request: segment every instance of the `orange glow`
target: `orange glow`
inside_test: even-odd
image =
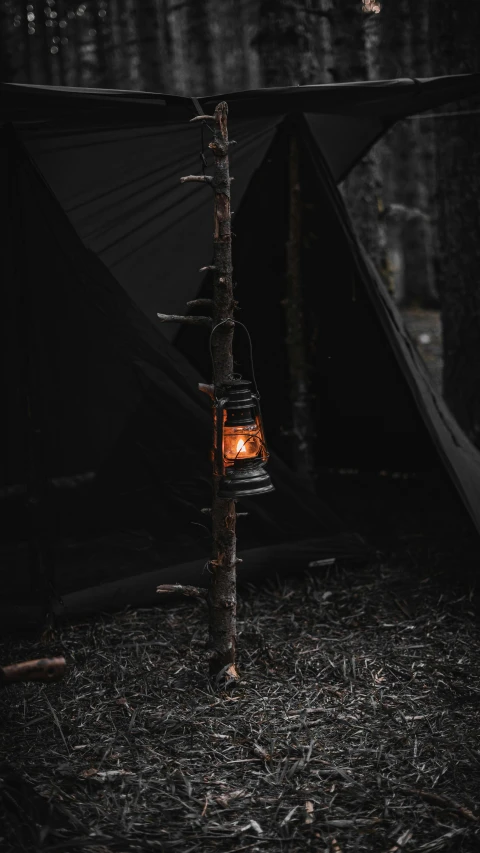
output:
[[[260,455],[262,446],[261,436],[256,426],[224,427],[224,456],[226,462],[232,463],[238,459],[256,458]]]

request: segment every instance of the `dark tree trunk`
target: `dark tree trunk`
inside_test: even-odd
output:
[[[299,178],[299,158],[298,145],[293,126],[291,132],[289,166],[289,237],[286,254],[286,295],[284,301],[290,381],[290,399],[292,407],[291,430],[294,468],[310,489],[314,487],[313,423],[309,393],[306,335],[303,313],[301,259],[303,241],[302,230],[302,205]],[[260,28],[255,43],[258,47],[262,66],[263,85],[277,86],[311,82],[326,82],[327,69],[331,56],[330,30],[327,18],[328,0],[310,0],[303,9],[286,2],[282,5],[268,0],[260,4]]]
[[[342,191],[356,231],[361,242],[379,270],[384,276],[387,284],[385,227],[381,224],[379,215],[383,204],[379,150],[372,150],[352,171],[342,185]],[[366,23],[367,18],[360,0],[345,0],[341,5],[334,5],[332,22],[334,63],[334,77],[337,82],[346,82],[367,80],[376,74],[372,66],[372,58],[367,54]]]
[[[225,0],[220,4],[208,0],[207,7],[209,11],[210,64],[212,79],[210,83],[215,91],[238,90],[249,87],[245,84],[244,64],[244,47],[243,22],[245,15],[249,16],[251,9],[248,0],[245,8],[239,0]],[[191,77],[191,87],[194,82]]]
[[[404,237],[406,222],[406,201],[404,189],[404,173],[409,176],[410,164],[411,127],[403,123],[395,126],[386,137],[378,145],[383,188],[383,204],[388,214],[385,221],[386,248],[387,258],[386,266],[391,278],[386,281],[397,303],[406,303],[406,281]],[[396,4],[383,3],[378,18],[377,63],[379,79],[398,78],[412,73],[410,67],[411,29],[407,6],[408,0],[397,0]]]
[[[57,58],[59,83],[62,87],[68,85],[67,74],[68,63],[67,56],[69,49],[69,43],[64,41],[66,37],[66,27],[63,26],[63,22],[66,22],[65,13],[65,0],[57,0],[56,4],[57,18],[57,26],[56,33],[58,37],[58,51]]]
[[[110,71],[108,59],[110,35],[107,27],[106,16],[106,11],[103,0],[96,0],[94,11],[94,25],[96,32],[95,40],[96,58],[96,86],[103,88],[112,88],[113,82],[109,72]]]
[[[333,18],[333,5],[331,0],[307,0],[302,4],[292,3],[287,0],[262,0],[259,6],[259,30],[252,43],[258,48],[264,86],[287,85],[305,85],[309,83],[332,82],[332,61],[331,22]]]
[[[51,81],[52,85],[59,86],[60,82],[59,46],[60,40],[58,21],[58,13],[56,0],[50,0],[50,4],[45,7],[47,37],[49,46],[48,49],[48,57],[50,65]]]
[[[287,330],[287,347],[290,377],[290,397],[292,406],[293,460],[295,470],[308,488],[313,490],[315,486],[313,448],[314,433],[309,388],[308,364],[303,307],[301,260],[303,242],[302,231],[302,200],[298,141],[292,128],[289,158],[289,237],[287,247],[287,293],[284,301]]]
[[[387,220],[389,250],[395,250],[400,260],[400,268],[395,287],[397,301],[404,304],[417,304],[428,308],[436,303],[433,269],[431,227],[429,219],[430,200],[425,171],[427,152],[427,137],[422,136],[422,127],[419,119],[407,119],[394,127],[384,145],[389,174],[389,196],[386,211],[392,211]],[[427,76],[426,59],[427,16],[424,5],[406,0],[400,0],[395,4],[383,4],[380,14],[379,65],[380,76],[384,78],[393,77]]]
[[[212,61],[212,39],[210,25],[210,0],[190,0],[187,9],[187,17],[189,52],[189,74],[193,93],[198,95],[211,94],[215,91]]]
[[[428,279],[428,298],[438,305],[439,296],[436,279],[435,260],[438,249],[438,235],[436,198],[437,188],[435,158],[435,141],[434,120],[425,117],[415,120],[414,125],[417,129],[419,141],[419,166],[420,170],[419,191],[419,209],[427,211],[426,236],[428,267],[427,271]],[[419,3],[414,0],[409,0],[411,14],[413,25],[413,37],[412,41],[413,61],[417,76],[432,77],[436,72],[432,62],[429,40],[429,6],[427,0]]]
[[[223,455],[224,449],[217,446],[217,418],[223,416],[223,410],[218,404],[234,375],[234,367],[232,346],[235,324],[233,318],[237,305],[233,297],[229,156],[229,144],[227,123],[228,105],[222,101],[215,109],[214,122],[214,139],[209,146],[214,156],[213,176],[198,175],[182,176],[181,183],[198,182],[211,185],[214,192],[214,261],[212,266],[203,268],[213,270],[213,300],[193,300],[187,305],[200,307],[206,304],[213,312],[213,317],[185,316],[157,314],[161,322],[182,322],[191,325],[207,325],[212,331],[210,340],[214,383],[209,387],[200,382],[199,389],[208,393],[213,399],[213,490],[211,514],[212,522],[213,556],[210,562],[211,570],[210,586],[208,592],[210,649],[210,676],[220,685],[237,680],[236,661],[236,563],[236,515],[234,499],[225,499],[219,496],[219,483],[223,474],[217,463],[217,448]],[[176,590],[188,595],[202,596],[202,589],[178,586]],[[170,594],[173,590],[172,585],[160,585],[156,592]]]
[[[214,181],[215,192],[214,211],[214,250],[213,315],[214,327],[222,323],[212,337],[212,349],[214,384],[219,387],[232,380],[234,370],[232,349],[234,328],[232,322],[224,322],[233,317],[235,306],[233,294],[231,235],[230,185],[228,150],[227,104],[223,102],[217,105],[215,112],[215,137],[213,150],[215,156]],[[237,679],[236,662],[236,520],[235,501],[218,498],[218,479],[214,476],[212,514],[213,558],[211,562],[212,573],[208,599],[210,614],[210,675],[217,678],[224,669],[227,678]]]
[[[185,5],[181,5],[175,0],[166,0],[167,4],[167,16],[170,35],[171,33],[171,60],[172,90],[175,94],[184,95],[188,94],[189,82],[188,65],[186,53],[187,38],[186,35],[187,29],[186,10]]]
[[[107,57],[114,88],[123,89],[129,89],[129,74],[127,50],[126,42],[128,41],[128,29],[126,21],[126,12],[124,0],[109,0],[108,10],[110,27],[110,45]]]
[[[31,26],[28,20],[26,8],[23,8],[21,16],[21,24],[23,40],[23,52],[24,58],[23,67],[22,82],[34,83],[34,73],[32,57],[32,40],[34,37],[33,33],[29,33]],[[5,80],[7,78],[1,78]]]
[[[369,76],[365,26],[366,19],[361,0],[344,0],[343,4],[334,4],[332,11],[332,26],[333,30],[332,43],[334,54],[334,76],[338,82],[345,82],[367,80]]]
[[[296,85],[300,83],[300,71],[301,57],[306,48],[306,41],[302,21],[302,12],[300,8],[284,0],[261,0],[259,7],[259,31],[254,42],[259,51],[264,87],[287,85]]]
[[[435,119],[439,247],[438,276],[443,328],[444,365],[443,382],[444,397],[460,425],[473,442],[480,446],[480,293],[479,280],[480,258],[480,173],[479,169],[480,125],[477,115],[453,115],[461,110],[480,109],[480,98],[450,106],[451,117]],[[456,4],[443,0],[431,0],[429,5],[430,21],[430,49],[436,74],[480,72],[480,4]]]
[[[167,91],[166,83],[168,58],[166,47],[164,5],[162,0],[143,0],[137,4],[137,18],[138,34],[140,45],[140,76],[142,89],[153,91]]]
[[[68,75],[69,81],[69,85],[76,86],[83,86],[82,69],[82,54],[81,31],[81,21],[74,19],[70,23],[68,30],[69,34],[69,51],[70,65]]]
[[[311,0],[311,10],[314,15],[309,18],[312,25],[310,32],[312,38],[311,65],[306,82],[310,82],[319,84],[333,82],[333,73],[334,63],[332,43],[332,16],[333,0]]]
[[[87,7],[82,14],[73,19],[72,24],[75,32],[78,60],[78,67],[77,74],[79,86],[92,87],[96,86],[96,78],[97,64],[95,47],[92,48],[92,37],[89,32],[94,23],[91,12],[91,7]],[[81,6],[78,11],[84,8]]]
[[[4,3],[0,8],[0,68],[3,82],[13,82],[12,55],[12,34],[13,26],[11,13],[7,11]]]
[[[137,4],[136,0],[120,0],[122,31],[122,50],[125,66],[125,87],[131,89],[137,89],[141,88],[140,72],[140,45],[138,32],[137,9]]]
[[[46,24],[45,7],[46,9],[44,0],[38,0],[34,3],[35,25],[35,43],[38,61],[37,74],[39,78],[35,82],[48,85],[52,85],[52,76],[50,60],[50,41]]]
[[[260,87],[260,65],[258,52],[253,43],[258,31],[259,22],[258,15],[258,7],[257,3],[251,3],[250,0],[241,0],[240,7],[240,11],[242,31],[242,43],[243,77],[241,89],[254,89]]]
[[[412,145],[410,150],[412,185],[412,197],[407,202],[407,206],[420,211],[420,215],[412,215],[405,224],[404,239],[405,263],[405,277],[407,288],[407,298],[411,301],[415,300],[424,307],[438,307],[438,295],[435,282],[434,265],[434,232],[435,224],[433,199],[435,192],[435,178],[433,165],[434,155],[434,145],[431,122],[420,119],[412,119],[410,123],[412,136]],[[408,0],[408,5],[412,28],[411,41],[411,65],[413,76],[422,77],[431,76],[432,72],[428,47],[428,9],[426,3],[415,0]]]

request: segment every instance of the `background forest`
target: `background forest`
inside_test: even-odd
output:
[[[449,0],[87,0],[81,3],[64,0],[37,0],[31,3],[4,0],[1,5],[1,72],[4,82],[143,90],[199,95],[262,87],[313,84],[406,77],[423,77],[479,71],[480,3],[474,0],[453,3]],[[480,447],[480,290],[477,285],[480,226],[480,104],[453,104],[434,115],[415,116],[397,125],[353,171],[341,187],[359,236],[382,273],[385,283],[409,319],[428,316],[427,333],[419,336],[420,343],[429,341],[440,309],[443,334],[443,392],[447,403],[470,438]]]

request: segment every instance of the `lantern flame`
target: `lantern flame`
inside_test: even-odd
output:
[[[251,429],[246,428],[235,428],[231,431],[226,429],[224,435],[224,444],[223,449],[225,458],[230,464],[234,464],[237,460],[240,462],[256,458],[261,450],[261,440],[255,428]]]

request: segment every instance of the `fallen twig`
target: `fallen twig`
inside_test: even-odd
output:
[[[466,819],[473,822],[478,822],[479,818],[468,808],[457,803],[449,797],[420,789],[412,788],[401,786],[402,791],[419,797],[429,803],[455,812]]]
[[[63,677],[66,663],[63,657],[50,658],[32,660],[6,666],[7,667],[0,667],[0,687],[11,683],[31,681],[51,682],[59,680]]]
[[[192,586],[176,584],[164,584],[157,587],[156,592],[160,594],[181,594],[189,597],[206,598],[208,591],[206,588],[201,588]]]

